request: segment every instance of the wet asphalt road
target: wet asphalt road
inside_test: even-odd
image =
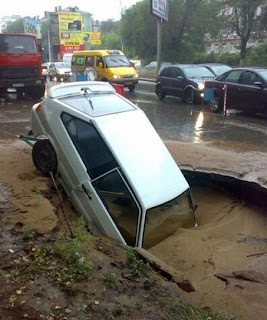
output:
[[[267,152],[267,117],[260,115],[253,116],[240,113],[235,113],[234,110],[229,110],[227,116],[212,114],[207,106],[203,105],[190,106],[183,103],[180,98],[167,97],[163,100],[158,100],[154,92],[154,83],[140,81],[134,92],[130,92],[125,88],[125,96],[144,111],[163,140],[170,140],[197,143],[207,143],[216,146],[241,151],[256,151]],[[16,100],[16,94],[12,93],[7,100],[0,102],[0,139],[12,139],[22,135],[27,135],[30,129],[30,111],[33,104],[39,102],[24,98],[20,100]]]

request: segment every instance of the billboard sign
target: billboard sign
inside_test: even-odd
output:
[[[168,21],[169,2],[169,1],[170,0],[150,0],[151,2],[151,14],[165,21]]]
[[[75,51],[83,50],[83,42],[82,19],[82,14],[75,12],[58,12],[59,28],[60,45],[60,49],[61,57],[66,53],[71,53]]]
[[[41,30],[40,21],[35,19],[33,19],[29,17],[25,17],[24,19],[23,17],[24,33],[29,34],[35,34],[37,39],[41,39]]]
[[[101,45],[101,32],[84,32],[84,38],[83,36],[84,42],[85,43],[89,43],[93,45]]]

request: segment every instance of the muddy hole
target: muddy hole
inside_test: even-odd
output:
[[[191,228],[180,228],[171,236],[149,249],[150,253],[156,256],[166,263],[180,272],[193,283],[196,291],[187,295],[188,300],[199,305],[227,311],[234,310],[238,313],[249,312],[247,304],[255,299],[255,293],[264,295],[266,284],[259,284],[258,279],[267,279],[267,257],[265,253],[267,249],[267,217],[266,213],[267,201],[267,190],[254,183],[247,182],[228,177],[212,174],[198,172],[182,171],[191,187],[194,203],[198,205],[196,212],[198,226]],[[258,264],[258,258],[263,259]],[[243,275],[237,278],[237,273]],[[258,278],[253,278],[256,273]]]

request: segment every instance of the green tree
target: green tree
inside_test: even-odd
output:
[[[247,53],[245,61],[245,65],[250,66],[256,65],[259,66],[265,67],[267,64],[267,54],[266,56],[267,48],[267,43],[262,43],[256,47],[250,48]]]
[[[205,39],[207,32],[217,35],[219,23],[218,14],[220,8],[220,2],[217,0],[174,0],[170,2],[169,15],[169,22],[162,22],[162,37],[161,56],[163,61],[182,62],[190,62],[194,61],[196,53],[205,49]],[[156,60],[157,48],[157,18],[150,15],[149,1],[143,0],[125,11],[122,17],[121,24],[121,33],[127,49],[134,51],[135,55],[141,57],[147,62],[152,60]]]
[[[9,24],[3,31],[5,33],[23,33],[24,31],[23,19],[21,19],[23,18],[19,19]]]
[[[150,15],[150,10],[149,1],[144,0],[137,3],[131,7],[123,13],[121,21],[120,30],[121,35],[124,46],[124,51],[128,56],[135,57],[142,57],[146,62],[156,59],[156,51],[157,47],[156,38],[156,19]]]
[[[119,33],[117,32],[119,32],[119,28],[120,22],[118,21],[114,21],[111,19],[106,20],[108,21],[103,21],[101,24],[101,28],[100,28],[102,33],[105,34],[111,32]]]
[[[262,13],[260,7],[266,4],[266,0],[222,0],[222,4],[224,9],[225,25],[225,32],[228,32],[228,34],[233,34],[234,31],[240,39],[240,64],[242,65],[246,57],[247,49],[247,44],[253,33],[255,35],[260,33],[262,29],[261,18]]]
[[[115,49],[122,50],[122,43],[121,38],[119,34],[114,32],[108,32],[110,33],[103,34],[102,37],[102,43],[100,48],[103,49]]]

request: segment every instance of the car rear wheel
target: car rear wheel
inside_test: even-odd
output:
[[[34,86],[32,87],[28,87],[26,91],[29,97],[31,97],[33,99],[40,99],[44,96],[45,90],[45,86],[44,84],[42,85]]]
[[[44,139],[46,140],[39,140],[33,145],[32,152],[32,159],[35,166],[37,170],[41,172],[43,175],[48,176],[51,171],[54,175],[57,171],[57,157],[54,149],[52,145],[48,139]]]
[[[165,98],[165,94],[161,87],[157,87],[156,90],[156,94],[159,100],[161,100]]]
[[[216,113],[220,112],[222,109],[222,102],[218,95],[214,95],[213,99],[209,102],[209,105],[212,111]]]

